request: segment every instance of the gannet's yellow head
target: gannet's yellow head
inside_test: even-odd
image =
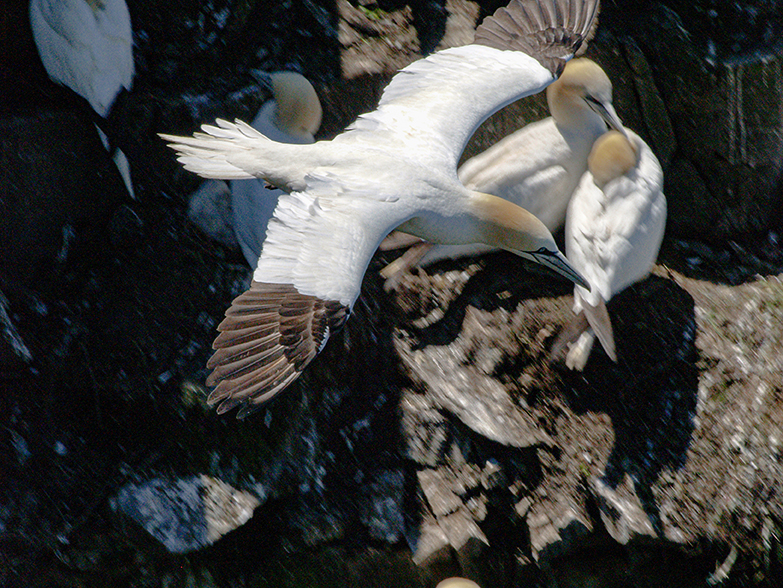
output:
[[[592,175],[595,183],[598,187],[602,188],[610,181],[627,173],[638,164],[638,149],[627,136],[612,130],[601,136],[594,144],[588,159],[588,168]]]
[[[457,577],[453,577],[440,581],[436,587],[437,588],[481,588],[478,584],[470,580],[463,578]]]
[[[320,126],[322,115],[322,108],[316,92],[310,82],[301,75],[293,72],[279,72],[270,75],[276,107],[276,126],[289,135],[300,136],[311,139]]]
[[[475,215],[479,219],[483,242],[490,245],[502,248],[536,263],[545,266],[573,282],[590,290],[587,282],[568,262],[559,250],[551,233],[541,221],[527,210],[509,201],[492,195],[474,192],[473,197]]]
[[[556,122],[570,126],[578,126],[591,118],[590,112],[594,112],[600,116],[610,128],[625,134],[622,124],[612,105],[612,84],[604,70],[589,58],[577,58],[569,61],[558,79],[547,87],[547,99],[550,111]]]

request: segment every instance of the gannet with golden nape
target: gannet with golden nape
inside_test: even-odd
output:
[[[540,219],[550,231],[555,231],[563,225],[569,200],[587,167],[587,159],[594,141],[610,128],[625,132],[613,106],[611,81],[601,67],[588,58],[577,58],[568,62],[561,76],[545,89],[551,117],[531,123],[502,139],[483,152],[466,161],[459,169],[459,178],[468,188],[493,194],[523,207]],[[394,287],[399,277],[416,264],[426,265],[444,259],[483,254],[496,249],[483,244],[447,246],[422,243],[382,270],[382,275],[390,280],[386,287]],[[392,249],[391,242],[385,242],[382,248]]]
[[[471,580],[459,577],[454,577],[443,580],[437,584],[436,588],[481,588],[478,584]]]
[[[582,178],[569,204],[565,231],[567,256],[589,280],[592,290],[576,285],[574,308],[582,325],[584,332],[569,333],[571,340],[565,362],[570,369],[582,370],[586,364],[596,335],[610,359],[617,360],[613,334],[605,304],[614,295],[648,275],[657,257],[665,229],[667,204],[663,191],[663,172],[657,159],[645,142],[635,133],[626,130],[627,136],[611,130],[597,140],[588,158],[588,170]]]
[[[249,265],[255,270],[268,225],[283,191],[272,187],[262,180],[235,180],[228,185],[224,180],[207,180],[191,195],[188,213],[192,220],[210,236],[228,245],[239,245]],[[251,124],[254,129],[272,140],[284,143],[305,144],[314,142],[314,135],[321,123],[322,108],[314,88],[306,78],[296,72],[277,72],[269,74],[257,72],[256,76],[262,84],[270,86],[274,97],[262,105]],[[227,222],[218,203],[231,200],[231,220]]]
[[[269,75],[273,93],[273,99],[264,104],[251,124],[254,129],[268,138],[282,143],[307,144],[314,142],[314,136],[321,124],[322,108],[316,92],[308,80],[298,73],[290,72],[278,72]],[[272,217],[282,190],[272,189],[262,180],[237,180],[230,183],[235,235],[250,266],[256,268],[269,221]]]
[[[130,90],[134,74],[133,47],[131,20],[125,0],[31,0],[29,8],[31,28],[36,46],[43,64],[49,76],[54,82],[68,87],[87,100],[94,111],[102,118],[106,118],[118,94],[124,89]],[[131,195],[133,190],[127,158],[118,148],[112,151],[112,157]],[[100,137],[105,147],[109,149],[108,137],[98,128]]]
[[[467,141],[483,119],[512,101],[542,90],[555,79],[590,30],[598,10],[598,0],[514,0],[480,25],[472,45],[443,50],[409,65],[396,74],[386,88],[376,110],[360,116],[346,131],[333,139],[306,146],[276,143],[242,122],[218,121],[193,137],[161,136],[172,143],[186,168],[205,177],[234,179],[261,178],[289,193],[279,198],[249,290],[235,299],[219,329],[207,385],[216,385],[208,400],[221,413],[241,404],[240,417],[257,408],[291,383],[324,346],[331,334],[345,322],[360,292],[363,275],[381,240],[396,227],[429,241],[450,244],[480,242],[498,246],[550,268],[573,281],[589,287],[563,257],[546,227],[527,210],[498,197],[466,189],[457,176],[457,161]]]

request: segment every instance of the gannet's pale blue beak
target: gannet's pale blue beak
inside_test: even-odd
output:
[[[521,255],[533,261],[550,269],[578,285],[590,291],[591,287],[585,278],[584,278],[576,271],[559,251],[553,251],[543,248],[533,252],[522,252]]]
[[[627,134],[620,119],[612,105],[609,103],[605,103],[587,96],[585,100],[592,110],[594,110],[607,124],[610,128],[615,130],[627,137]]]

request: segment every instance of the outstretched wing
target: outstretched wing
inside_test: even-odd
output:
[[[287,387],[322,349],[331,334],[342,326],[360,292],[362,279],[369,261],[383,237],[403,220],[393,203],[376,194],[364,196],[358,188],[351,198],[333,193],[342,188],[328,177],[308,177],[309,191],[281,195],[273,217],[269,222],[267,234],[250,289],[234,300],[219,328],[220,334],[212,345],[216,350],[208,365],[213,371],[206,383],[216,387],[208,399],[210,404],[220,403],[218,412],[223,413],[241,404],[245,404],[238,416],[243,417]]]
[[[443,50],[410,64],[395,75],[384,91],[377,110],[360,116],[337,141],[363,141],[362,132],[370,131],[374,139],[385,132],[391,142],[403,134],[406,149],[418,149],[447,169],[454,169],[466,143],[478,126],[489,116],[504,106],[520,98],[540,92],[559,75],[565,63],[575,52],[589,33],[598,10],[598,0],[515,0],[484,21],[477,30],[475,42],[470,45]]]
[[[245,405],[238,416],[244,417],[291,384],[321,350],[331,334],[342,326],[349,314],[349,308],[337,302],[303,294],[290,284],[273,284],[253,281],[249,289],[233,301],[218,329],[220,333],[213,344],[215,352],[206,366],[213,370],[206,382],[208,386],[217,386],[207,399],[210,405],[220,403],[217,413],[222,414],[241,404]]]

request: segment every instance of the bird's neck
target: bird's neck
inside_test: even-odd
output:
[[[560,132],[564,135],[577,135],[588,139],[587,144],[591,146],[594,140],[606,131],[607,127],[603,119],[595,112],[587,106],[582,104],[576,104],[572,102],[562,102],[550,106],[550,111]]]
[[[539,230],[544,228],[540,221],[525,209],[507,200],[488,194],[474,192],[471,200],[476,220],[474,229],[479,237],[478,242],[512,251],[534,251],[540,247]]]
[[[552,84],[547,90],[547,101],[550,112],[559,130],[565,135],[574,135],[586,137],[590,146],[602,134],[606,131],[606,124],[602,118],[588,106],[584,99],[574,89],[561,87],[561,85]]]

